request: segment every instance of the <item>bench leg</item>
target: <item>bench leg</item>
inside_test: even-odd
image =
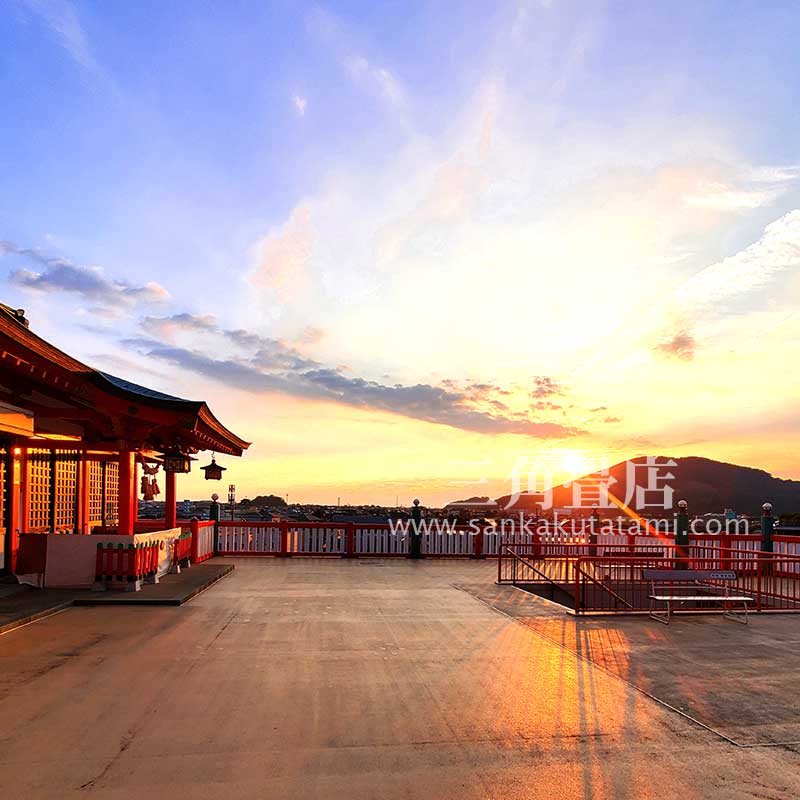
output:
[[[746,600],[742,601],[743,613],[743,618],[733,610],[732,603],[730,599],[730,589],[727,585],[725,588],[725,594],[723,602],[723,617],[726,617],[731,620],[742,624],[748,624],[748,605]]]
[[[667,601],[667,607],[665,611],[658,610],[655,605],[657,601],[651,599],[650,604],[649,617],[666,625],[670,624],[672,606],[671,601]]]
[[[733,608],[731,603],[728,601],[723,601],[723,616],[735,622],[747,625],[749,621],[748,616],[748,606],[746,602],[742,603],[742,611],[737,613]]]

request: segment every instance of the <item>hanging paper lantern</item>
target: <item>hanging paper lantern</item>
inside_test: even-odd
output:
[[[164,471],[168,473],[189,473],[191,468],[191,463],[192,459],[186,454],[176,451],[164,455],[163,462]]]
[[[204,471],[206,480],[222,480],[222,472],[226,470],[227,468],[221,466],[216,463],[214,454],[212,456],[212,460],[210,464],[200,468]]]

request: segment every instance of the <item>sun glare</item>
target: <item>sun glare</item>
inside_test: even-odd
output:
[[[589,459],[581,453],[576,451],[570,451],[563,454],[561,461],[561,468],[572,476],[582,476],[592,471],[591,465]]]

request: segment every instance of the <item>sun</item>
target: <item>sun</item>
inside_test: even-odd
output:
[[[572,476],[583,476],[591,471],[591,464],[589,460],[585,455],[578,451],[567,451],[562,455],[561,466],[564,471]]]

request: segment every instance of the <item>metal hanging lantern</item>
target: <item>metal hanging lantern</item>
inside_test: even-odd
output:
[[[213,453],[211,463],[200,468],[204,471],[206,481],[207,480],[222,480],[222,472],[226,470],[227,468],[221,466],[216,463]]]
[[[190,456],[179,451],[174,451],[169,453],[165,453],[163,459],[163,468],[166,473],[189,473],[191,468],[191,461],[194,460]]]

